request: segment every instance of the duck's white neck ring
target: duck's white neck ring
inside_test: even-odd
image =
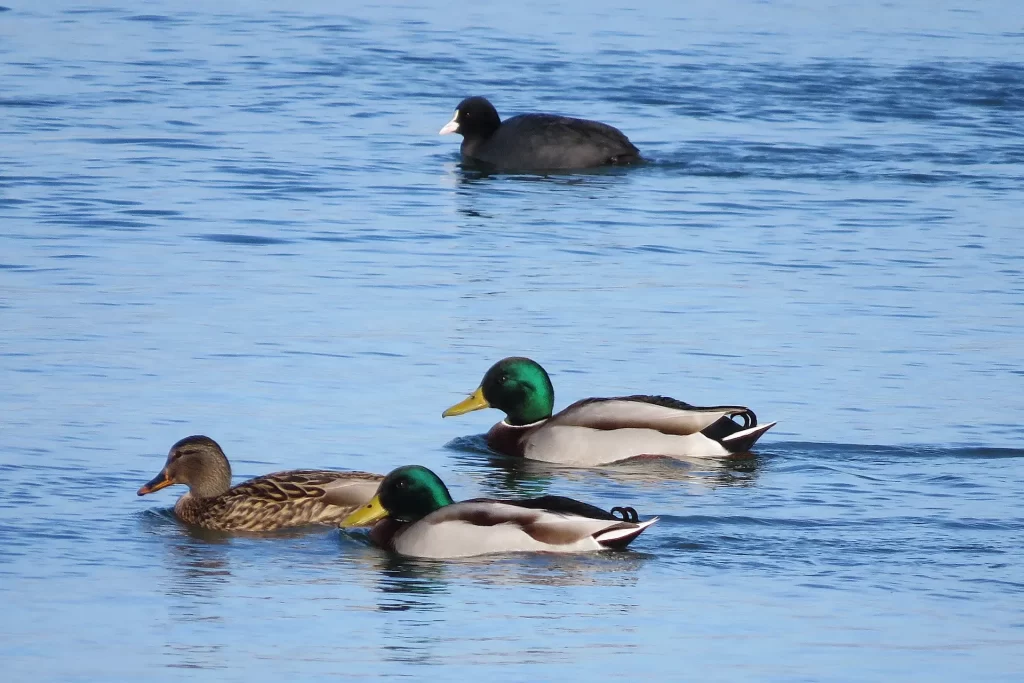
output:
[[[525,429],[534,427],[542,424],[551,418],[546,418],[530,423],[522,425],[512,425],[508,422],[507,417],[499,422],[504,426],[513,429]]]

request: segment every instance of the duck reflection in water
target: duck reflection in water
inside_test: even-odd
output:
[[[232,536],[224,532],[218,532],[182,524],[175,517],[170,509],[146,511],[140,515],[140,524],[148,534],[159,537],[167,569],[170,576],[163,589],[168,596],[203,598],[218,595],[221,587],[230,581],[232,575],[228,558],[228,546]],[[196,601],[190,600],[186,606],[183,602],[179,607],[188,612],[188,616],[194,616]]]
[[[618,483],[657,487],[685,482],[694,483],[712,488],[754,486],[764,458],[750,453],[738,454],[729,458],[684,460],[676,458],[648,457],[633,459],[596,468],[573,468],[499,454],[492,451],[486,446],[486,434],[454,438],[444,447],[457,453],[452,457],[457,469],[473,471],[486,495],[498,497],[506,496],[529,497],[544,495],[554,481],[587,482],[596,477],[611,480]]]
[[[448,560],[414,558],[367,548],[365,553],[355,552],[347,559],[355,564],[354,571],[377,574],[373,589],[378,593],[377,610],[384,612],[430,612],[445,609],[452,598],[452,586],[469,583],[487,586],[557,586],[566,587],[599,586],[609,587],[634,586],[638,581],[638,572],[650,556],[639,552],[580,555],[532,553],[514,553]]]

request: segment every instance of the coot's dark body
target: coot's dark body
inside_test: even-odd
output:
[[[441,134],[457,132],[465,136],[460,150],[464,159],[481,163],[497,170],[561,170],[591,168],[605,165],[634,163],[641,160],[639,151],[622,132],[611,126],[599,122],[548,114],[525,114],[512,117],[502,122],[493,106],[483,97],[471,97],[461,102],[452,120],[441,130]]]

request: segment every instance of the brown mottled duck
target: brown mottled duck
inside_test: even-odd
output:
[[[186,484],[190,489],[174,505],[175,515],[186,523],[213,530],[238,531],[266,531],[306,525],[336,525],[356,509],[370,501],[383,477],[379,475],[356,471],[292,470],[265,475],[231,486],[231,466],[220,446],[208,436],[195,435],[184,438],[171,447],[165,465],[158,475],[138,490],[139,497],[175,484]]]

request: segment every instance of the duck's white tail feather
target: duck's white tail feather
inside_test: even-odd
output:
[[[721,443],[732,453],[741,453],[750,449],[762,435],[777,423],[773,422],[742,430],[721,439]]]
[[[636,538],[647,528],[659,520],[658,516],[637,524],[628,524],[617,525],[608,529],[599,532],[594,535],[594,539],[602,546],[610,548],[624,548]]]

